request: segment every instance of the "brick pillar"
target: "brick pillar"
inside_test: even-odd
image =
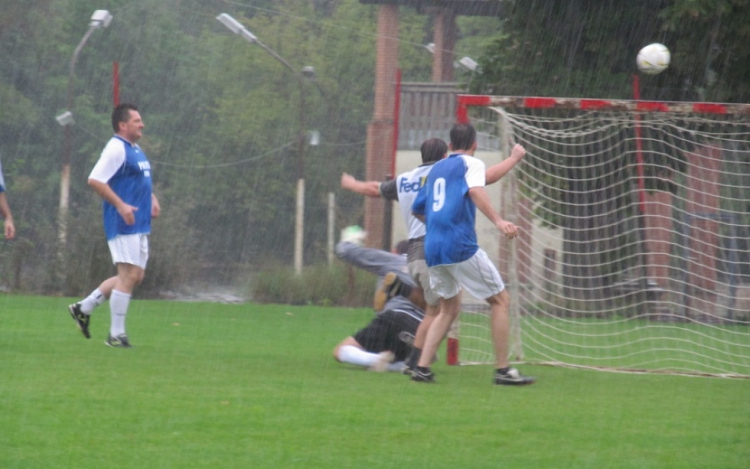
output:
[[[455,13],[451,9],[441,8],[436,10],[437,13],[435,18],[433,34],[433,42],[435,46],[432,68],[432,82],[451,82],[453,79],[454,48],[456,40],[457,29]]]
[[[713,308],[716,301],[716,259],[718,251],[718,233],[719,225],[716,220],[704,218],[693,219],[691,234],[688,245],[691,258],[688,263],[688,267],[690,274],[689,281],[694,290],[694,295],[697,297],[693,305],[697,310],[709,313],[713,312]],[[687,180],[688,192],[688,202],[685,208],[689,214],[715,215],[719,210],[719,181],[721,173],[722,155],[721,148],[709,146],[696,147],[695,152],[686,154],[689,167]]]
[[[384,181],[391,166],[393,130],[393,118],[395,99],[395,82],[398,65],[398,7],[394,5],[383,5],[379,7],[376,63],[374,115],[372,122],[368,125],[366,167],[366,180]],[[385,207],[383,199],[365,198],[365,214],[364,227],[368,234],[366,245],[370,247],[382,248]]]
[[[673,234],[672,203],[673,196],[671,192],[656,191],[652,194],[645,194],[645,213],[644,222],[646,226],[646,234],[648,257],[648,263],[647,270],[649,278],[654,280],[663,288],[668,288],[670,255]]]

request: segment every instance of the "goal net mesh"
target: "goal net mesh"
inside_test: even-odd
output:
[[[480,243],[493,253],[511,295],[512,361],[624,371],[662,372],[750,377],[750,262],[748,255],[750,196],[750,113],[692,113],[685,102],[674,111],[635,112],[629,107],[583,111],[580,105],[557,105],[541,108],[516,105],[468,107],[468,118],[478,130],[478,153],[489,165],[507,156],[514,142],[525,146],[526,156],[501,182],[495,208],[520,228],[519,238],[507,243],[491,228],[478,227]],[[494,359],[486,305],[464,298],[464,312],[452,336],[458,339],[458,363],[491,363]]]

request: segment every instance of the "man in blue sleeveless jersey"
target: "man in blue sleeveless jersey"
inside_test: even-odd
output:
[[[412,207],[414,215],[424,220],[426,227],[424,250],[432,285],[440,297],[440,312],[429,329],[417,368],[412,374],[413,381],[434,382],[428,357],[432,356],[460,311],[460,292],[463,287],[477,298],[485,298],[491,306],[491,328],[496,358],[495,384],[521,385],[534,383],[534,378],[522,376],[517,369],[510,367],[508,359],[509,321],[509,297],[499,273],[484,251],[478,247],[475,226],[475,215],[477,207],[508,239],[517,236],[517,227],[499,216],[493,209],[485,189],[485,164],[473,156],[477,147],[475,129],[469,124],[455,124],[450,133],[452,154],[434,165]],[[513,151],[517,152],[523,148],[517,144]]]
[[[88,183],[103,200],[103,214],[104,228],[112,258],[117,270],[117,274],[101,283],[99,287],[83,300],[68,307],[70,314],[85,337],[90,338],[89,328],[90,316],[95,307],[109,299],[111,314],[110,333],[105,343],[109,346],[127,348],[131,346],[125,330],[125,320],[131,296],[136,286],[140,284],[144,276],[149,253],[148,242],[151,226],[151,219],[159,216],[160,206],[153,192],[150,163],[136,142],[141,138],[144,125],[136,106],[124,103],[117,106],[112,113],[112,124],[115,134],[108,142],[88,179]]]
[[[15,238],[15,228],[11,211],[5,195],[6,189],[2,171],[2,167],[0,164],[0,214],[3,218],[4,222],[4,233],[5,239],[9,240]]]

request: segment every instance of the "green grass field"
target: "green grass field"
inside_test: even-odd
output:
[[[98,468],[116,466],[147,468],[603,468],[741,468],[750,462],[750,380],[618,374],[524,365],[521,370],[538,378],[537,385],[519,388],[492,386],[489,366],[453,367],[436,364],[437,385],[413,383],[403,375],[370,373],[336,363],[330,355],[335,344],[367,323],[372,313],[366,310],[255,304],[233,305],[134,300],[128,318],[128,331],[135,348],[127,350],[104,347],[109,323],[108,305],[98,308],[92,320],[92,340],[84,340],[67,313],[65,298],[0,296],[0,468]]]

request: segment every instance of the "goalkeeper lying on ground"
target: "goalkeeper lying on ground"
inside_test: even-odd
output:
[[[338,344],[333,351],[334,358],[339,362],[362,366],[374,371],[402,371],[405,360],[411,351],[411,346],[416,330],[424,316],[423,310],[413,303],[420,303],[420,289],[406,272],[406,256],[399,254],[395,254],[380,250],[361,247],[356,243],[361,241],[361,233],[359,238],[345,239],[336,246],[336,255],[343,261],[377,275],[381,278],[375,297],[376,316],[367,326]],[[414,302],[410,301],[409,297],[413,298]]]

